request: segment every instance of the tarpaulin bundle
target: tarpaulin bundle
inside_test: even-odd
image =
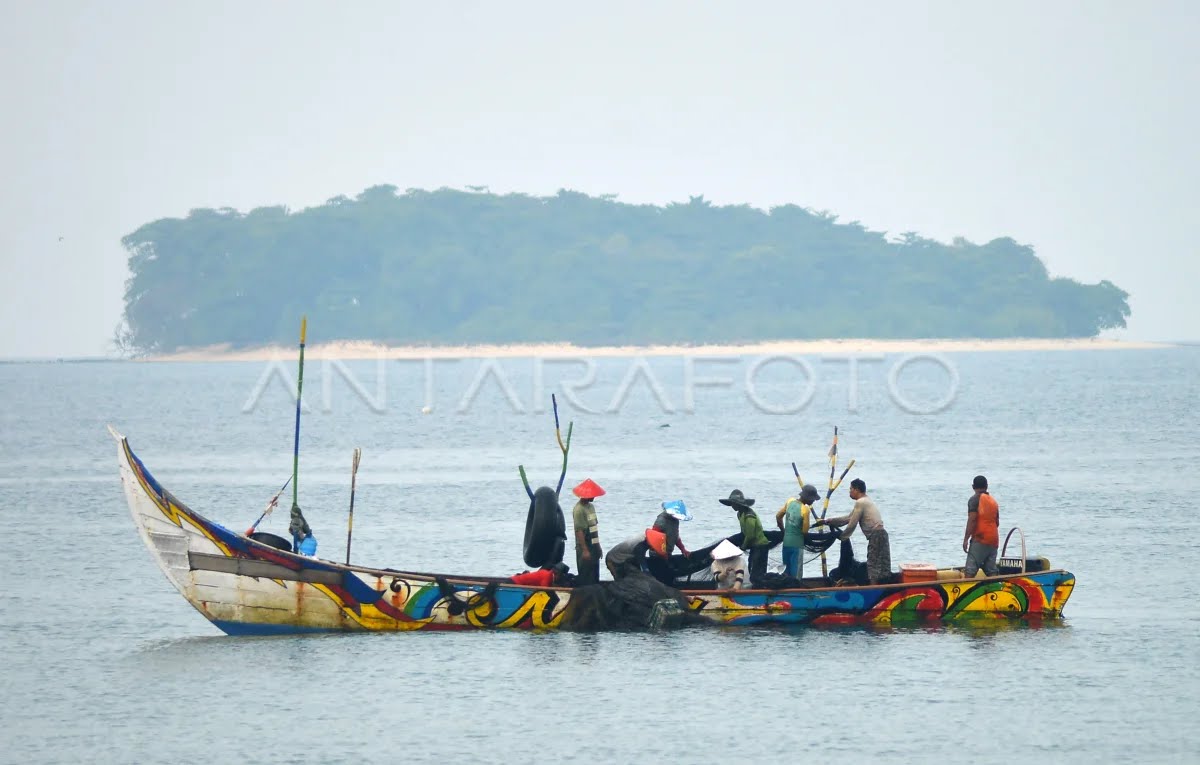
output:
[[[617,581],[608,581],[574,588],[560,628],[574,631],[625,630],[645,630],[660,626],[653,623],[656,603],[669,599],[678,602],[683,617],[670,619],[669,627],[704,623],[703,619],[689,610],[687,601],[681,592],[665,585],[648,575],[634,573]]]
[[[305,518],[299,506],[294,504],[291,509],[289,527],[289,531],[294,538],[303,539],[312,535],[311,528]]]

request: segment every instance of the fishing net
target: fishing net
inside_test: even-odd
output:
[[[867,563],[856,559],[850,540],[842,540],[841,545],[838,566],[829,572],[829,578],[831,582],[851,582],[858,585],[867,585],[870,581]]]
[[[646,557],[645,566],[648,573],[660,582],[677,588],[692,589],[705,589],[713,587],[714,579],[711,571],[712,553],[716,546],[726,539],[736,546],[741,546],[743,535],[738,533],[718,540],[705,547],[694,550],[687,556],[676,554],[667,559],[651,554]],[[752,585],[764,589],[781,589],[811,587],[811,583],[806,585],[801,580],[778,573],[768,573],[764,570],[753,571],[753,564],[758,563],[760,569],[764,568],[765,560],[756,561],[752,559],[748,568],[748,574],[757,574]],[[805,533],[805,549],[814,554],[826,551],[838,540],[838,532],[833,529]],[[782,542],[783,532],[774,529],[765,531],[769,544],[751,553],[765,559],[766,551],[775,548]],[[851,549],[848,561],[853,561],[853,553]],[[848,562],[846,571],[854,571]]]
[[[826,529],[826,530],[814,532],[812,531],[804,534],[804,547],[808,552],[815,553],[822,553],[829,549],[838,539],[839,531]]]
[[[710,568],[712,561],[712,551],[723,541],[727,539],[733,544],[740,547],[743,540],[743,534],[739,533],[719,539],[707,546],[693,550],[687,556],[676,554],[667,559],[652,554],[647,556],[645,564],[647,572],[660,582],[677,587],[686,585],[693,589],[702,584],[713,580]],[[777,530],[767,530],[765,534],[769,543],[754,549],[751,555],[750,570],[756,565],[765,569],[767,551],[781,544],[784,532]],[[758,578],[763,579],[765,575],[765,571],[759,573]]]
[[[562,628],[575,631],[626,630],[645,630],[653,628],[671,628],[703,623],[703,619],[689,610],[686,599],[681,592],[645,574],[633,573],[617,581],[609,581],[578,587],[573,590],[562,621]],[[670,601],[676,605],[669,605],[661,601]]]
[[[651,553],[646,556],[644,562],[646,571],[655,579],[666,585],[671,586],[680,580],[687,580],[694,575],[703,572],[709,572],[712,561],[711,554],[711,547],[696,551],[692,551],[690,555],[674,554],[665,559],[658,555]]]

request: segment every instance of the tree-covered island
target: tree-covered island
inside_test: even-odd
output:
[[[1108,281],[1090,285],[1051,276],[1032,248],[1003,237],[981,245],[958,239],[948,245],[908,232],[896,237],[790,204],[765,211],[747,206],[714,206],[701,197],[664,206],[635,205],[564,190],[550,197],[452,190],[399,190],[385,185],[296,212],[277,206],[248,211],[202,209],[145,224],[121,240],[130,255],[124,314],[115,342],[130,353],[151,353],[218,344],[240,347],[293,342],[299,315],[307,314],[319,340],[360,339],[392,344],[449,344],[571,342],[582,345],[731,343],[781,339],[1091,337],[1105,329],[1125,327],[1128,294]]]

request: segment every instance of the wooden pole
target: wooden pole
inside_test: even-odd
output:
[[[346,549],[346,564],[350,565],[350,557],[354,506],[356,486],[356,478],[361,456],[361,448],[355,448],[353,453],[352,464],[352,476],[351,489]]]
[[[293,508],[298,507],[298,460],[300,425],[302,396],[304,356],[306,333],[306,317],[302,317],[299,348],[299,365],[295,421],[293,473],[292,481],[293,495]]]

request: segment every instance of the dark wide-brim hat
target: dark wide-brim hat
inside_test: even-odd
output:
[[[803,504],[810,505],[815,504],[820,498],[820,493],[812,484],[804,484],[798,500]]]
[[[749,508],[754,504],[755,500],[752,498],[746,498],[741,491],[736,489],[732,491],[727,499],[720,499],[719,502],[727,506]]]

